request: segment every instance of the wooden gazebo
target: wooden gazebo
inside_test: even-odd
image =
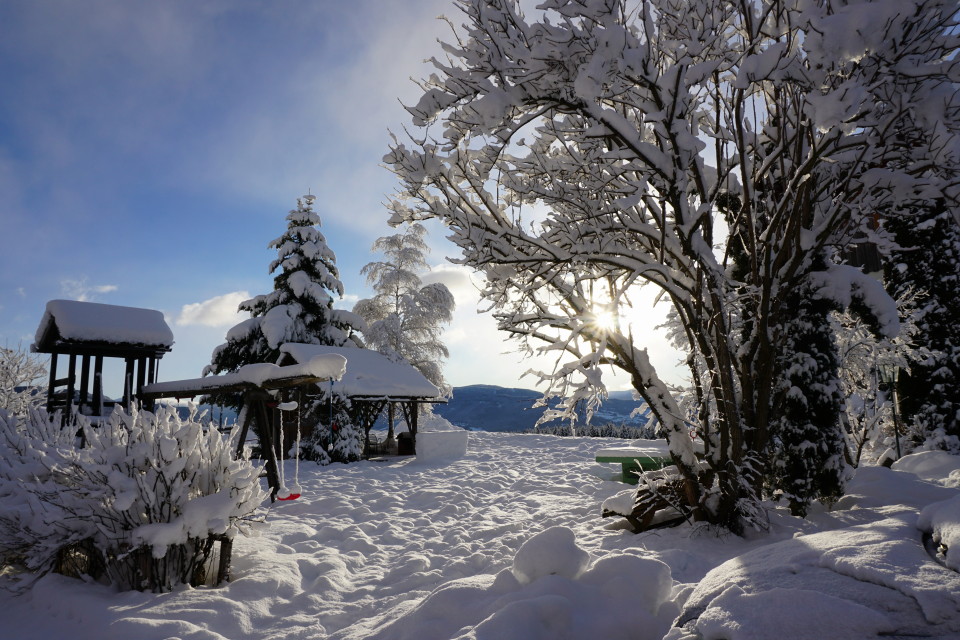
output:
[[[280,347],[281,355],[278,365],[290,365],[309,362],[314,357],[328,355],[338,355],[346,358],[346,370],[341,379],[323,386],[319,391],[345,396],[350,400],[350,412],[355,424],[363,428],[365,452],[369,453],[369,431],[385,409],[390,413],[389,426],[393,429],[393,417],[396,407],[400,409],[408,426],[410,437],[411,453],[415,452],[418,423],[418,405],[444,403],[440,390],[411,365],[405,362],[397,362],[376,351],[359,348],[347,348],[299,343],[285,343]]]
[[[98,416],[105,411],[102,378],[104,358],[122,358],[125,363],[123,402],[126,407],[145,385],[157,381],[158,361],[173,347],[173,334],[160,311],[98,303],[51,299],[47,304],[31,348],[32,352],[50,354],[47,411],[63,409],[66,416],[72,403],[82,413]],[[68,360],[65,375],[57,377],[62,355]],[[56,391],[65,387],[65,393],[61,395]]]

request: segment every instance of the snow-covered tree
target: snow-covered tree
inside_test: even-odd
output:
[[[571,411],[582,398],[595,404],[604,392],[602,369],[607,364],[626,371],[666,432],[696,517],[737,530],[765,523],[758,503],[771,472],[776,381],[787,347],[783,338],[797,292],[844,307],[855,303],[887,337],[898,332],[896,308],[879,283],[851,267],[828,263],[815,271],[814,262],[867,231],[874,212],[908,209],[937,198],[956,208],[958,106],[955,3],[950,0],[881,1],[777,0],[731,3],[718,0],[649,0],[635,5],[617,0],[547,0],[529,20],[514,0],[459,0],[467,24],[423,85],[424,95],[411,110],[416,128],[408,141],[396,140],[384,161],[401,177],[404,206],[395,207],[393,222],[440,218],[462,250],[462,262],[487,274],[486,295],[502,328],[529,345],[567,355],[545,378],[549,392],[560,390]],[[685,418],[672,389],[660,377],[631,327],[603,320],[629,302],[640,285],[654,286],[671,304],[682,328],[696,404],[695,427],[705,440],[705,468],[698,467]],[[902,144],[905,129],[914,143]]]
[[[816,296],[815,292],[801,290],[787,302],[787,309],[793,313],[783,324],[784,333],[778,362],[771,424],[772,444],[771,488],[774,495],[785,499],[794,515],[805,515],[811,502],[818,499],[830,503],[842,496],[845,466],[844,454],[845,438],[841,419],[844,403],[839,375],[839,363],[829,316],[835,305],[830,301]]]
[[[0,408],[16,415],[25,415],[29,409],[41,406],[46,400],[43,383],[46,368],[41,360],[19,347],[15,349],[0,346]]]
[[[914,363],[909,371],[900,373],[899,394],[900,406],[904,420],[912,425],[920,440],[917,444],[960,452],[960,324],[957,320],[960,316],[960,219],[956,218],[957,211],[938,203],[887,217],[883,222],[893,235],[895,246],[891,253],[885,279],[891,295],[900,295],[912,289],[919,292],[918,306],[913,312],[918,331],[916,339],[931,350],[926,358]]]
[[[847,310],[831,317],[833,335],[836,341],[840,365],[839,376],[845,401],[844,419],[848,461],[852,467],[858,466],[864,453],[877,456],[890,446],[895,436],[890,391],[882,388],[879,372],[886,369],[899,369],[908,374],[914,364],[929,359],[933,354],[919,339],[919,329],[916,324],[917,292],[905,289],[895,300],[901,315],[901,330],[899,335],[892,339],[877,335],[864,319]]]
[[[385,255],[385,260],[368,263],[361,269],[375,292],[374,298],[359,300],[353,310],[367,322],[367,328],[363,333],[366,345],[386,355],[405,359],[441,390],[446,389],[441,361],[450,354],[440,338],[441,327],[451,321],[455,302],[448,288],[441,283],[423,285],[420,274],[429,268],[424,255],[430,250],[425,241],[426,229],[418,223],[408,224],[403,233],[378,238],[371,249]]]
[[[364,434],[362,429],[353,423],[349,410],[349,399],[344,397],[335,397],[332,421],[327,425],[330,440],[329,451],[331,461],[336,462],[348,463],[360,460],[364,452]]]
[[[333,308],[334,296],[343,297],[343,289],[335,262],[335,255],[319,230],[320,216],[312,210],[316,197],[309,194],[298,199],[296,208],[290,211],[287,217],[288,224],[285,233],[268,244],[277,251],[277,257],[269,266],[269,273],[276,273],[273,292],[241,302],[238,311],[247,312],[252,316],[227,331],[226,342],[213,349],[211,364],[204,368],[204,375],[234,371],[243,365],[266,362],[275,363],[280,356],[279,347],[286,342],[296,342],[337,346],[355,346],[359,344],[358,334],[364,327],[362,319],[354,313]]]

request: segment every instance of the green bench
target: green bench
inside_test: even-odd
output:
[[[652,440],[649,444],[636,446],[609,448],[602,449],[596,452],[595,459],[597,463],[620,463],[622,468],[621,481],[631,484],[638,484],[638,473],[648,471],[658,470],[673,464],[669,451],[669,447],[665,441]]]

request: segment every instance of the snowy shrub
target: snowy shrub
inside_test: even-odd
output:
[[[117,408],[107,421],[95,428],[82,416],[77,417],[86,445],[78,449],[74,429],[61,430],[59,417],[33,411],[22,420],[0,412],[0,562],[5,565],[16,563],[41,575],[50,571],[89,576],[125,589],[169,590],[178,584],[200,584],[211,561],[215,541],[248,532],[248,519],[266,497],[259,484],[259,471],[248,460],[235,458],[236,439],[213,430],[204,432],[194,413],[182,421],[173,408],[163,407],[156,414],[139,410],[129,414]]]

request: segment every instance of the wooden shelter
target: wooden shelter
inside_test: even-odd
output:
[[[123,402],[127,406],[145,385],[155,381],[158,374],[158,361],[173,347],[173,335],[161,312],[155,310],[68,300],[51,300],[47,304],[31,348],[32,352],[50,354],[47,411],[61,409],[67,414],[72,403],[81,413],[97,416],[102,415],[105,407],[102,380],[104,358],[122,358],[125,363]],[[62,356],[67,360],[65,375],[57,377]],[[65,387],[65,393],[60,394],[56,391]]]
[[[275,498],[280,487],[278,460],[282,460],[284,452],[280,406],[277,392],[297,391],[298,398],[304,388],[341,377],[345,368],[345,360],[336,354],[312,359],[302,364],[281,367],[273,364],[255,364],[242,367],[237,372],[194,379],[148,384],[140,391],[139,398],[146,403],[163,398],[186,398],[213,393],[240,393],[244,400],[236,455],[240,456],[251,425],[256,423],[255,431],[259,437],[261,450],[265,461],[265,471],[271,491],[271,499]]]
[[[386,409],[389,414],[389,437],[393,436],[393,417],[396,407],[400,409],[408,426],[410,437],[410,454],[415,453],[418,418],[418,405],[444,403],[439,389],[423,376],[415,367],[405,362],[396,362],[381,353],[369,349],[338,347],[299,343],[286,343],[280,346],[281,356],[277,364],[286,365],[308,362],[314,357],[326,355],[338,355],[346,358],[346,370],[342,378],[319,389],[324,394],[341,395],[349,399],[351,417],[355,424],[363,428],[365,454],[369,456],[370,432],[373,425]]]

